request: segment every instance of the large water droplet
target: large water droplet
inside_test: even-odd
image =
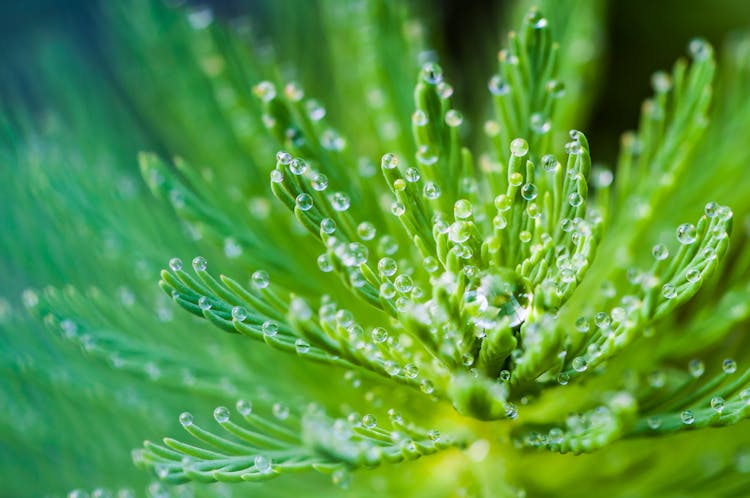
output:
[[[470,314],[475,325],[480,328],[489,329],[499,326],[505,317],[509,318],[508,327],[519,327],[528,317],[532,299],[532,295],[525,281],[512,270],[497,268],[479,274],[474,280],[473,284],[468,285],[464,295],[464,307],[470,310]]]

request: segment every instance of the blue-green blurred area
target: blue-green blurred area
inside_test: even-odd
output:
[[[63,496],[73,489],[105,489],[158,497],[167,492],[150,475],[133,467],[130,452],[146,439],[179,433],[178,414],[188,409],[207,421],[213,408],[249,396],[269,406],[277,399],[321,402],[335,410],[350,396],[355,409],[385,398],[390,406],[405,406],[426,419],[438,416],[400,390],[367,381],[358,391],[340,373],[328,380],[325,368],[308,365],[233,335],[217,333],[176,308],[158,287],[159,271],[174,256],[188,264],[195,255],[204,255],[217,273],[247,275],[259,268],[275,267],[279,281],[306,290],[329,282],[323,274],[296,275],[286,262],[315,263],[306,246],[310,241],[285,222],[269,229],[277,207],[267,203],[266,159],[276,151],[258,133],[257,104],[249,97],[251,85],[262,79],[284,79],[289,72],[303,82],[308,92],[325,100],[333,117],[352,127],[357,101],[337,100],[339,89],[348,98],[362,98],[365,91],[339,74],[347,55],[316,49],[325,44],[329,18],[313,2],[215,2],[215,17],[230,24],[236,16],[249,17],[254,36],[265,41],[251,48],[263,56],[242,66],[251,52],[239,41],[196,31],[194,43],[183,43],[185,26],[172,19],[173,8],[139,0],[133,10],[118,2],[32,0],[3,2],[0,6],[0,371],[0,497]],[[610,1],[602,46],[604,61],[590,90],[596,97],[579,127],[587,132],[597,161],[614,163],[619,133],[636,125],[640,101],[650,93],[650,73],[670,66],[692,36],[701,34],[721,48],[730,31],[750,26],[750,8],[745,0],[721,0],[706,10],[704,2]],[[429,48],[435,48],[456,86],[459,105],[480,124],[486,112],[483,93],[505,30],[515,23],[509,3],[443,1],[410,5],[424,19]],[[202,178],[218,178],[202,195],[219,200],[231,216],[221,220],[230,231],[267,234],[257,242],[259,250],[235,256],[231,237],[180,222],[169,201],[155,199],[139,175],[137,153],[143,149],[193,162]],[[435,463],[415,462],[398,469],[382,468],[362,476],[363,485],[351,487],[353,496],[439,496],[427,482],[453,465],[450,454]],[[332,496],[329,477],[317,475],[281,478],[263,486],[188,485],[170,492],[179,496]],[[393,84],[404,90],[394,100],[393,113],[408,121],[416,59],[393,68]],[[226,50],[234,81],[210,80],[213,49]],[[248,95],[238,95],[244,115],[227,115],[221,88],[244,88]],[[747,214],[750,203],[735,191],[740,214]],[[378,153],[368,135],[362,138],[364,153]],[[410,479],[426,481],[419,494],[410,487]],[[271,45],[283,67],[272,65]],[[237,194],[221,197],[224,186]],[[732,151],[719,151],[729,163]]]

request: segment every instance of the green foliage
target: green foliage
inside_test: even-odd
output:
[[[33,115],[17,87],[2,124],[3,214],[1,273],[7,277],[0,303],[0,363],[6,382],[0,389],[0,494],[24,496],[52,493],[89,496],[223,496],[235,488],[254,496],[685,496],[738,496],[750,471],[743,420],[750,414],[750,378],[741,330],[750,315],[746,228],[730,238],[734,220],[750,213],[745,165],[750,44],[747,37],[732,38],[717,69],[712,45],[696,38],[671,72],[655,72],[637,131],[624,133],[615,169],[603,165],[586,133],[570,128],[589,114],[604,8],[599,1],[551,2],[528,8],[502,50],[481,111],[458,111],[459,96],[428,46],[431,24],[421,24],[404,4],[390,1],[269,3],[264,16],[286,20],[284,36],[270,28],[275,52],[247,19],[214,19],[211,10],[134,0],[100,5],[110,77],[104,81],[64,34],[45,34],[23,71],[39,76],[28,92],[46,103],[42,115]],[[322,53],[299,59],[293,42],[305,40]],[[210,431],[191,414],[211,413],[222,432]],[[196,441],[184,442],[170,435],[178,424]],[[71,67],[84,84],[56,76]]]

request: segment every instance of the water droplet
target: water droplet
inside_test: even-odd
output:
[[[333,484],[339,488],[343,489],[347,489],[350,487],[352,480],[352,474],[348,470],[344,469],[338,469],[332,473],[331,478]]]
[[[363,222],[358,225],[357,229],[357,233],[361,240],[367,241],[371,240],[375,237],[376,233],[376,228],[372,223],[368,222]]]
[[[223,406],[220,406],[214,409],[213,415],[215,420],[219,423],[223,423],[229,421],[230,417],[229,409]]]
[[[735,361],[731,359],[725,359],[722,363],[722,368],[723,372],[727,374],[731,374],[735,373],[737,369],[737,365]]]
[[[580,207],[583,202],[583,197],[577,192],[573,192],[569,194],[567,199],[570,206],[575,207]]]
[[[585,358],[578,356],[580,357],[575,357],[572,361],[572,366],[575,371],[580,372],[584,372],[588,368],[588,364]]]
[[[179,421],[182,426],[185,427],[191,426],[193,423],[193,417],[191,413],[189,412],[182,412],[179,417]]]
[[[498,377],[501,382],[506,382],[510,380],[511,376],[511,374],[509,370],[502,369],[499,373],[499,377]]]
[[[433,62],[428,62],[422,66],[422,78],[426,83],[430,84],[435,85],[439,83],[443,80],[443,72],[441,67],[437,64]]]
[[[278,324],[270,320],[266,320],[262,325],[262,331],[265,336],[270,337],[277,335],[278,331]]]
[[[434,164],[439,160],[439,154],[438,149],[430,145],[421,145],[417,151],[416,157],[418,162],[423,165],[430,166]]]
[[[296,207],[302,211],[306,211],[310,210],[313,206],[313,199],[309,194],[305,193],[300,193],[295,200]]]
[[[689,41],[688,47],[688,51],[691,57],[696,61],[700,61],[705,60],[711,57],[713,51],[710,44],[703,39],[699,38],[695,38]]]
[[[270,278],[267,272],[262,270],[258,270],[253,273],[251,277],[251,282],[254,287],[261,289],[268,287],[270,283]]]
[[[377,422],[376,421],[376,417],[371,414],[367,414],[362,417],[361,422],[362,426],[368,429],[371,429],[375,427]]]
[[[311,180],[311,184],[314,190],[319,191],[324,191],[328,186],[328,180],[325,174],[320,173],[316,173]]]
[[[387,374],[391,376],[395,376],[399,374],[401,370],[401,369],[397,363],[393,361],[386,361],[383,366]]]
[[[676,297],[677,295],[677,291],[675,285],[670,283],[668,283],[663,285],[662,290],[662,294],[664,298],[668,299],[672,299]]]
[[[510,151],[512,155],[517,157],[521,157],[525,156],[528,152],[529,148],[527,141],[522,138],[516,138],[511,142],[510,147]]]
[[[398,217],[402,216],[405,213],[406,209],[404,204],[400,202],[393,202],[391,206],[391,210],[392,214]]]
[[[318,102],[314,100],[308,100],[305,104],[306,110],[310,119],[315,122],[320,121],[326,115],[326,111],[324,107]]]
[[[394,284],[397,290],[402,293],[407,293],[412,290],[414,286],[412,278],[408,275],[402,274],[395,278]]]
[[[443,81],[438,84],[437,90],[439,95],[441,99],[446,99],[450,98],[453,94],[454,90],[452,86]]]
[[[719,212],[720,207],[717,203],[713,202],[710,202],[706,204],[704,211],[705,215],[709,218],[713,218],[717,216]]]
[[[237,411],[243,416],[249,416],[252,412],[252,405],[249,401],[241,399],[237,401],[236,406]]]
[[[284,165],[288,165],[292,160],[292,155],[287,152],[283,151],[279,151],[278,153],[277,151],[276,158],[277,162]]]
[[[662,71],[656,71],[652,76],[651,80],[652,86],[655,92],[660,94],[667,93],[671,89],[672,85],[672,81],[670,76],[666,72]]]
[[[204,257],[200,256],[198,256],[193,259],[192,264],[193,267],[196,272],[203,271],[205,271],[207,267],[207,261]]]
[[[432,273],[436,272],[439,268],[439,262],[435,257],[431,256],[427,256],[423,261],[423,267],[428,273]]]
[[[654,430],[658,430],[661,426],[662,422],[660,418],[656,416],[651,416],[647,418],[647,423],[650,429]]]
[[[533,131],[539,134],[544,134],[548,133],[551,129],[551,121],[545,118],[543,114],[539,113],[533,113],[530,117],[530,126]]]
[[[522,174],[518,172],[514,172],[509,175],[509,185],[516,187],[521,185],[522,184],[524,179]]]
[[[695,378],[699,378],[704,374],[705,370],[705,364],[701,360],[697,359],[692,359],[688,364],[688,368],[690,375]]]
[[[669,256],[669,252],[667,248],[662,244],[658,244],[653,246],[652,250],[652,254],[655,259],[659,261],[665,260]]]
[[[580,317],[575,321],[575,326],[578,331],[582,333],[587,333],[590,329],[590,325],[588,319],[585,317]]]
[[[691,425],[693,424],[695,420],[694,413],[690,410],[685,410],[680,413],[680,418],[683,424],[687,425]]]
[[[696,283],[700,281],[702,276],[700,270],[694,268],[692,269],[688,269],[685,274],[685,276],[688,282],[692,283]]]
[[[428,118],[424,111],[418,108],[412,115],[412,123],[416,126],[425,126],[428,122]]]
[[[521,195],[525,200],[529,201],[533,201],[537,196],[537,187],[532,183],[526,183],[521,189]]]
[[[491,77],[488,83],[488,87],[490,91],[493,95],[499,96],[508,94],[510,92],[510,88],[508,84],[499,75],[495,75]]]
[[[719,413],[721,413],[724,409],[725,405],[725,401],[722,397],[718,396],[714,396],[710,401],[710,405],[712,409]]]
[[[695,242],[697,238],[697,231],[694,225],[686,223],[679,226],[676,232],[678,241],[682,244],[687,245],[691,244]]]
[[[325,253],[318,256],[317,261],[318,266],[321,271],[325,273],[333,272],[333,264],[330,257],[327,253]]]
[[[349,196],[341,192],[337,192],[332,195],[331,202],[332,206],[336,211],[341,212],[348,210],[350,206],[350,200]]]
[[[289,416],[290,412],[289,407],[281,403],[274,403],[272,407],[272,413],[277,419],[282,420],[286,420]]]
[[[271,82],[267,81],[262,81],[253,87],[253,93],[264,102],[269,102],[276,97],[276,91],[275,87]]]
[[[419,369],[416,365],[412,363],[409,363],[404,366],[404,374],[407,378],[412,379],[413,379],[417,377],[419,373]]]
[[[334,233],[336,230],[336,224],[334,220],[330,218],[323,218],[320,223],[320,228],[322,232],[329,235]]]
[[[475,287],[476,284],[468,286],[464,294],[464,308],[471,314],[474,324],[481,329],[491,329],[498,326],[509,327],[518,327],[527,319],[532,298],[525,281],[512,271],[498,268],[483,273],[474,280],[480,284]],[[506,317],[510,319],[509,323],[503,322]]]
[[[453,109],[446,111],[445,118],[445,122],[448,126],[453,127],[457,127],[461,125],[463,121],[463,117],[459,111]]]
[[[435,183],[431,182],[426,182],[423,188],[423,194],[426,199],[433,200],[439,198],[441,193],[440,189]]]
[[[385,342],[388,338],[388,334],[387,330],[382,327],[375,327],[371,332],[371,336],[373,341],[377,344],[381,344]]]
[[[612,322],[610,316],[605,312],[597,312],[594,317],[594,322],[597,327],[601,329],[604,329],[610,326]]]
[[[263,474],[267,474],[272,472],[272,459],[261,455],[256,455],[254,458],[254,463],[255,469],[259,472]]]
[[[381,274],[389,277],[394,275],[397,271],[398,267],[396,262],[393,258],[385,257],[378,260],[378,269]]]
[[[239,306],[235,306],[234,308],[233,306],[231,313],[233,320],[240,321],[238,322],[243,322],[247,317],[247,313],[245,309]]]
[[[290,171],[295,175],[302,175],[306,172],[308,168],[307,163],[303,160],[298,158],[294,158],[296,159],[291,160],[289,164]]]
[[[471,234],[471,227],[469,223],[461,221],[457,221],[449,226],[448,233],[448,237],[451,242],[459,244],[465,242],[470,238]]]
[[[569,382],[569,374],[568,374],[564,372],[560,372],[557,376],[557,382],[561,385],[566,386]]]
[[[437,443],[440,439],[440,433],[437,429],[432,429],[427,432],[427,434],[428,438],[432,441]]]
[[[454,203],[454,217],[457,219],[466,219],[472,216],[472,203],[465,199],[460,199]]]
[[[198,301],[198,305],[201,310],[206,311],[210,310],[212,308],[212,304],[209,298],[205,296],[201,296]]]
[[[550,80],[546,85],[546,89],[549,94],[554,98],[561,98],[565,93],[565,86],[562,82],[555,80]]]
[[[171,270],[176,272],[181,270],[183,266],[183,263],[181,259],[177,258],[173,258],[169,260],[169,266]]]
[[[420,384],[420,389],[423,393],[428,394],[432,394],[434,391],[434,387],[433,383],[429,380],[428,379],[424,379]]]
[[[278,170],[272,170],[270,174],[270,176],[271,182],[276,183],[282,183],[284,179],[284,176],[282,171]]]
[[[300,338],[298,338],[295,342],[295,349],[298,354],[304,354],[310,351],[310,345],[304,340]]]

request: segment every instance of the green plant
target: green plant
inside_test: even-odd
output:
[[[10,202],[2,235],[7,289],[48,282],[54,286],[22,292],[24,310],[4,300],[0,309],[0,351],[7,384],[2,390],[1,491],[15,496],[54,491],[48,482],[34,489],[32,476],[61,474],[74,495],[105,495],[116,488],[126,497],[150,475],[149,495],[221,495],[233,489],[212,483],[264,482],[237,492],[256,495],[447,496],[740,496],[750,470],[741,421],[750,409],[750,378],[741,330],[750,314],[746,233],[729,237],[736,213],[747,214],[744,137],[750,111],[743,103],[750,87],[750,41],[742,36],[728,43],[718,86],[712,45],[695,38],[672,71],[653,74],[653,97],[644,103],[638,130],[624,134],[616,167],[593,165],[587,135],[571,128],[587,116],[602,5],[594,0],[517,7],[525,12],[500,55],[497,72],[489,80],[488,107],[461,115],[448,76],[425,50],[425,30],[399,2],[273,4],[271,18],[286,22],[278,49],[312,36],[304,24],[313,15],[324,29],[329,58],[305,59],[294,77],[239,19],[230,28],[204,8],[172,10],[150,1],[134,0],[127,5],[103,4],[114,80],[130,97],[126,104],[85,60],[67,55],[73,45],[62,36],[40,42],[29,75],[43,74],[31,91],[50,100],[51,114],[32,118],[15,106],[3,123],[2,163],[14,169],[0,191]],[[131,453],[138,471],[123,467],[125,450],[160,434]],[[346,96],[346,104],[324,108],[317,95]],[[133,149],[152,150],[138,155],[142,181],[132,173]],[[80,81],[53,78],[72,67]],[[37,332],[42,323],[59,338],[53,342]],[[178,420],[190,437],[174,436]],[[80,362],[80,348],[92,361]]]

